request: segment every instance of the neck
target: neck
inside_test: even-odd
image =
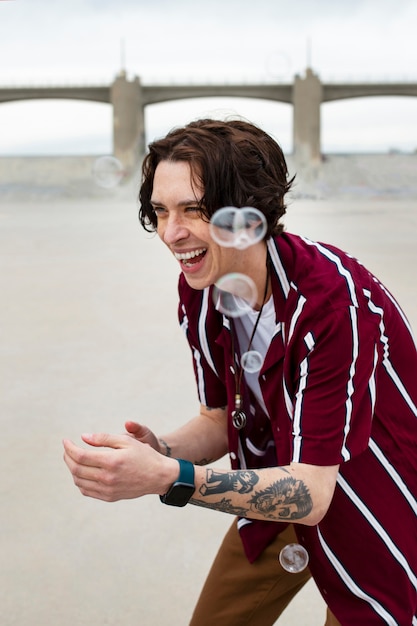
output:
[[[268,265],[268,258],[266,245],[264,245],[263,250],[258,262],[256,263],[255,268],[256,276],[253,277],[257,290],[257,300],[254,308],[259,311],[272,294],[271,280]]]

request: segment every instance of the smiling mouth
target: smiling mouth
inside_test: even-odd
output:
[[[207,248],[202,248],[191,251],[183,253],[177,253],[179,252],[174,253],[175,258],[182,264],[186,266],[186,267],[190,267],[200,262],[207,252]]]

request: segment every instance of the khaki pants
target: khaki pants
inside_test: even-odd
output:
[[[272,626],[296,594],[311,577],[308,569],[296,574],[286,572],[279,563],[278,554],[284,546],[298,541],[291,524],[272,542],[258,559],[252,565],[246,559],[235,520],[225,537],[210,571],[191,619],[190,626],[263,626]],[[340,626],[340,624],[328,610],[325,626]],[[304,623],[308,623],[308,615]]]

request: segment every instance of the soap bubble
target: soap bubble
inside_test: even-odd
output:
[[[122,179],[124,175],[124,169],[122,163],[116,158],[112,156],[101,156],[93,163],[92,173],[95,183],[101,187],[110,189],[116,187]]]
[[[309,556],[307,550],[302,546],[296,543],[292,543],[285,546],[281,551],[279,555],[279,560],[283,569],[291,573],[297,573],[303,571],[307,567],[309,560]]]
[[[216,308],[225,315],[232,317],[239,317],[244,315],[255,306],[257,297],[257,290],[255,284],[252,279],[245,275],[240,273],[231,273],[223,276],[215,284],[213,292],[213,298]]]
[[[263,239],[267,229],[266,220],[263,214],[257,209],[250,207],[237,208],[235,207],[225,207],[216,211],[211,218],[210,223],[210,230],[212,238],[220,245],[224,247],[233,247],[242,250],[257,243]]]
[[[260,371],[262,367],[263,363],[263,357],[258,351],[252,350],[244,353],[241,358],[241,365],[244,370],[249,373],[254,373]]]

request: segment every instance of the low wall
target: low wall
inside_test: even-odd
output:
[[[292,197],[313,198],[333,198],[397,196],[417,198],[417,154],[392,153],[394,154],[375,154],[327,155],[318,166],[297,171],[292,156],[287,157],[288,166],[291,174],[297,174],[292,192]],[[140,179],[139,164],[137,174],[113,188],[103,188],[96,184],[92,171],[98,156],[62,156],[60,157],[0,157],[0,198],[12,199],[39,198],[45,199],[86,197],[99,198],[112,196],[130,198],[136,195]]]

